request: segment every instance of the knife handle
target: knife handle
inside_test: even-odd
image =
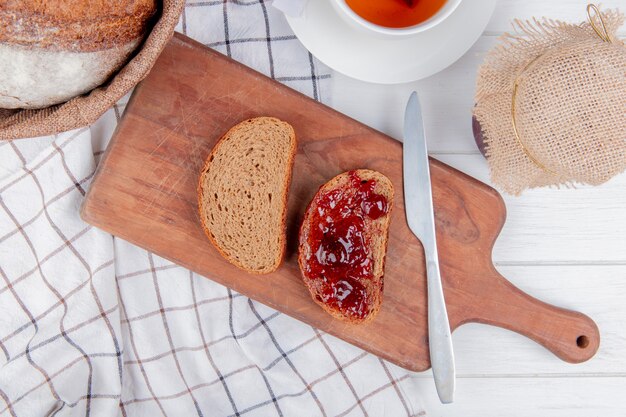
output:
[[[427,279],[428,327],[430,360],[438,396],[443,404],[452,403],[454,399],[455,383],[455,366],[450,327],[447,312],[441,280],[439,264],[437,256],[425,247]]]

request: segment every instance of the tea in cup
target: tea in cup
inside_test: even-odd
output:
[[[462,0],[330,0],[343,18],[360,28],[372,32],[388,35],[410,35],[424,31],[437,25],[446,19],[458,6]]]

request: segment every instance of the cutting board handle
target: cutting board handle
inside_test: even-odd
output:
[[[464,321],[483,323],[493,325],[511,330],[526,336],[547,348],[557,356],[565,361],[572,363],[578,363],[583,362],[591,358],[599,348],[600,336],[598,328],[592,319],[581,313],[550,305],[532,297],[518,289],[495,270],[492,265],[491,271],[495,275],[488,280],[490,285],[474,288],[481,293],[478,299],[482,306],[474,311],[474,317]]]

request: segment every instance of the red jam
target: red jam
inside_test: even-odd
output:
[[[388,211],[388,203],[385,196],[373,192],[376,185],[375,180],[362,180],[354,170],[349,173],[350,184],[317,196],[316,212],[312,216],[309,240],[313,256],[307,262],[305,266],[307,274],[312,280],[321,280],[321,296],[317,297],[323,303],[349,317],[357,319],[364,319],[370,312],[370,302],[364,283],[373,277],[371,256],[365,230],[365,218],[374,220],[384,216]]]

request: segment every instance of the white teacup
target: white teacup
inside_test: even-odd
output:
[[[427,30],[434,27],[444,21],[450,16],[463,0],[447,0],[438,12],[426,20],[416,25],[399,28],[392,28],[378,25],[363,18],[351,9],[345,0],[329,0],[338,12],[341,17],[352,25],[362,30],[380,35],[397,36],[406,36],[416,34]]]

